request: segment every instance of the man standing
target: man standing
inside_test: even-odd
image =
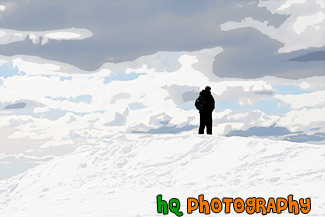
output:
[[[207,129],[207,134],[212,134],[212,113],[215,107],[215,102],[213,97],[211,94],[211,87],[207,86],[206,85],[205,89],[200,92],[200,96],[197,99],[195,103],[196,108],[199,110],[200,114],[200,119],[199,134],[204,134],[205,126]]]

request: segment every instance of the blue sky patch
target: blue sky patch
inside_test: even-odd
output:
[[[185,105],[181,105],[177,107],[184,110],[188,110],[186,111],[196,109],[194,105],[193,103],[193,105],[187,104]]]
[[[219,112],[228,109],[232,110],[234,112],[245,112],[250,111],[255,109],[264,112],[265,114],[272,115],[282,115],[290,111],[291,108],[288,106],[280,104],[280,107],[279,104],[281,101],[277,99],[264,99],[266,100],[261,100],[257,102],[253,105],[240,105],[238,101],[239,100],[233,100],[228,102],[216,101],[215,106],[215,111]]]
[[[68,80],[72,80],[72,76],[60,76],[60,80],[63,81]]]
[[[67,112],[68,111],[62,110],[52,110],[50,111],[49,111],[43,114],[42,117],[48,119],[52,121],[56,120],[64,116]]]
[[[134,72],[127,74],[123,72],[116,72],[118,73],[113,73],[112,75],[105,77],[104,78],[104,84],[107,84],[113,81],[127,81],[136,79],[141,75],[143,75],[143,73],[141,73],[139,74]]]
[[[44,98],[50,99],[54,101],[62,101],[69,100],[67,98],[63,97],[55,97],[47,96]]]
[[[238,111],[243,110],[244,106],[239,105],[238,100],[233,100],[225,102],[223,101],[217,101],[216,99],[215,104],[215,111],[223,111],[227,109],[230,109],[234,111]]]
[[[80,95],[74,98],[71,98],[70,96],[69,101],[71,101],[77,103],[84,102],[90,104],[92,100],[92,96],[88,95]]]
[[[287,94],[296,95],[305,93],[309,93],[312,91],[302,89],[296,86],[290,85],[272,85],[273,88],[276,89],[278,94]]]
[[[6,78],[15,76],[26,75],[26,73],[22,72],[20,72],[17,66],[13,67],[13,65],[8,63],[1,65],[0,68],[0,77]]]
[[[282,115],[290,111],[291,110],[290,106],[282,105],[281,103],[280,105],[278,104],[282,102],[281,101],[277,99],[269,99],[267,100],[262,100],[257,102],[254,107],[259,110],[269,115]]]
[[[142,109],[147,107],[142,104],[143,103],[136,102],[132,103],[131,103],[128,105],[131,110],[137,110]]]

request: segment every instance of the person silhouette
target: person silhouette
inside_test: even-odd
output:
[[[205,127],[207,130],[207,134],[212,134],[212,113],[215,107],[215,102],[213,97],[211,93],[211,87],[207,86],[206,85],[205,89],[200,92],[200,95],[198,99],[196,100],[195,105],[199,110],[200,116],[200,124],[198,133],[200,134],[204,134]]]

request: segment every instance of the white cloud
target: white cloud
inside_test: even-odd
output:
[[[7,33],[5,31],[1,31],[0,29],[0,38],[6,36]]]
[[[308,132],[311,128],[316,127],[314,128],[319,128],[319,132],[324,132],[325,130],[325,107],[320,107],[322,108],[305,108],[298,110],[292,110],[279,119],[278,124],[282,126],[286,126],[287,128],[293,132],[300,131]]]
[[[312,107],[321,106],[325,106],[325,91],[317,91],[315,92],[302,94],[296,95],[275,95],[275,98],[279,99],[285,103],[288,103],[294,109],[300,109],[306,107]]]
[[[214,121],[213,132],[217,134],[226,134],[233,130],[246,130],[251,127],[261,126],[268,127],[276,123],[291,130],[297,130],[308,131],[311,127],[318,128],[323,126],[325,121],[319,116],[307,119],[295,117],[313,115],[314,109],[320,113],[325,105],[317,103],[324,95],[317,92],[305,96],[273,95],[276,91],[272,85],[289,85],[313,91],[324,87],[323,77],[315,77],[298,80],[281,79],[273,77],[266,77],[252,80],[219,78],[212,74],[212,66],[215,56],[222,52],[221,47],[192,52],[160,52],[140,58],[132,62],[114,63],[106,63],[98,70],[91,72],[84,72],[66,64],[29,56],[23,56],[3,57],[0,62],[24,72],[16,75],[4,78],[0,87],[2,106],[18,102],[36,102],[44,106],[38,106],[27,109],[5,110],[3,106],[0,111],[0,121],[2,129],[6,129],[6,141],[20,141],[27,138],[32,141],[38,141],[38,147],[27,147],[31,149],[44,151],[61,148],[65,150],[72,150],[80,145],[105,144],[110,140],[119,138],[121,136],[129,137],[144,136],[140,134],[134,135],[132,131],[139,131],[146,132],[153,129],[165,128],[178,129],[182,127],[199,125],[199,115],[191,100],[185,102],[181,96],[186,92],[190,92],[195,98],[200,90],[207,85],[211,86],[216,100],[216,108],[221,103],[231,101],[242,102],[243,106],[237,107],[253,106],[243,111],[236,111],[230,106],[213,114]],[[272,100],[277,99],[291,105],[295,110],[287,114],[271,115],[251,108],[262,99]],[[88,96],[91,100],[91,104],[83,101],[77,102],[72,100],[81,96]],[[162,67],[161,61],[168,59],[174,67],[167,69]],[[134,110],[129,107],[133,103],[141,104],[143,108]],[[193,109],[183,110],[183,105],[190,105]],[[25,151],[26,146],[17,148],[16,152]],[[196,134],[195,126],[188,133]],[[116,72],[124,73],[122,77],[116,76]],[[108,78],[113,79],[108,83],[103,82]],[[175,86],[180,88],[172,91]]]
[[[7,158],[13,158],[17,159],[22,158],[29,160],[46,161],[53,158],[55,156],[51,155],[43,156],[39,157],[30,155],[25,155],[27,154],[18,153],[20,154],[10,154],[4,155],[6,154],[0,154],[0,162],[2,163],[1,161],[5,160]]]
[[[269,83],[273,85],[271,86],[278,85],[291,86],[295,87],[299,87],[303,89],[304,90],[312,91],[312,92],[324,89],[325,77],[323,76],[315,76],[311,77],[295,80],[286,79],[274,77],[267,77],[263,78],[264,81]]]
[[[70,28],[68,29],[63,29],[47,31],[21,31],[9,29],[0,29],[0,44],[8,44],[16,42],[25,40],[27,38],[31,40],[34,44],[39,44],[43,45],[49,42],[49,40],[82,40],[91,37],[93,35],[91,31],[87,29],[74,28]]]
[[[311,1],[293,1],[289,0],[283,4],[279,1],[260,1],[258,7],[265,7],[273,13],[290,15],[278,28],[268,25],[268,22],[261,22],[250,17],[245,18],[240,22],[231,22],[231,21],[224,23],[220,26],[223,31],[228,31],[240,28],[254,28],[273,39],[277,40],[285,45],[278,50],[279,53],[285,53],[313,47],[321,47],[325,46],[325,42],[324,38],[325,32],[325,15],[322,9],[322,5]]]
[[[325,19],[325,13],[321,11],[318,12],[312,15],[306,16],[301,16],[297,18],[296,22],[293,23],[293,27],[294,31],[298,34],[300,34],[306,30],[306,28],[310,26],[310,27],[315,29],[316,30],[322,29],[321,28],[322,23]]]
[[[303,82],[298,86],[303,89],[308,89],[311,85],[310,84],[306,82]]]
[[[82,38],[81,34],[69,32],[52,32],[54,33],[49,33],[45,35],[46,38],[58,40],[72,40]]]
[[[325,2],[322,0],[316,0],[316,4],[318,4],[322,7],[320,8],[325,8]]]
[[[287,1],[283,4],[277,9],[279,11],[284,10],[289,8],[294,4],[301,4],[305,2],[307,0],[289,0]]]
[[[251,92],[260,91],[270,91],[273,89],[272,88],[271,84],[267,82],[260,79],[258,80],[238,80],[232,79],[234,80],[228,80],[217,82],[216,82],[211,86],[213,86],[214,94],[221,96],[224,93],[230,88],[240,87],[246,92],[253,91]],[[243,93],[238,93],[241,94]]]

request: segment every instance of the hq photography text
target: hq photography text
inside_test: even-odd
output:
[[[202,194],[197,197],[199,198],[187,197],[187,214],[191,214],[197,212],[203,214],[208,215],[212,213],[219,213],[223,212],[227,214],[231,213],[233,211],[239,214],[245,212],[248,214],[261,213],[262,215],[266,215],[270,213],[274,213],[281,214],[282,212],[287,210],[289,213],[297,215],[300,214],[306,214],[310,212],[311,208],[311,198],[301,198],[295,201],[292,194],[288,195],[287,198],[280,197],[276,198],[271,197],[267,199],[260,197],[250,197],[245,200],[239,197],[235,198],[225,197],[221,199],[215,197],[209,201],[204,199],[204,195]],[[181,211],[181,204],[178,198],[172,198],[168,201],[164,200],[161,194],[156,196],[157,209],[157,213],[168,215],[169,212],[173,213],[177,216],[183,216],[183,211]]]

